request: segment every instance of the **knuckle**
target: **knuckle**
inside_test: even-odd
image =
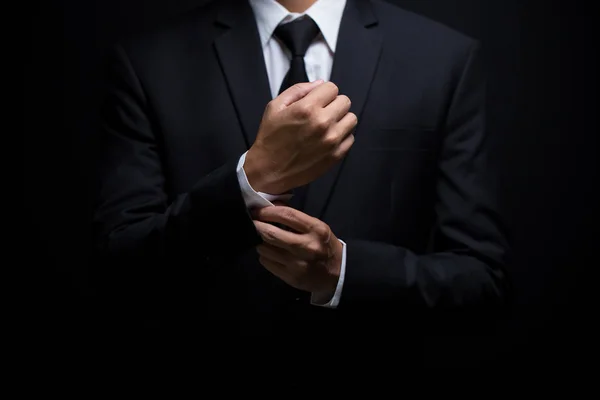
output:
[[[296,108],[296,113],[300,118],[307,119],[311,117],[312,113],[313,109],[312,109],[311,105],[307,104],[299,104]]]
[[[292,221],[292,222],[296,220],[294,210],[292,209],[285,209],[281,214],[283,218],[284,219],[288,221]]]
[[[347,139],[348,143],[348,151],[350,147],[352,147],[355,141],[355,137],[354,134],[350,134]]]
[[[328,148],[335,148],[338,142],[336,137],[333,135],[328,135],[324,137],[323,136],[322,143]]]
[[[274,101],[272,100],[268,102],[265,108],[265,113],[268,114],[273,113],[276,107]]]
[[[349,97],[345,95],[339,95],[338,97],[344,101],[348,106],[351,106],[352,103]]]
[[[316,226],[315,229],[316,234],[322,239],[326,239],[329,237],[329,233],[330,229],[328,225],[324,223]]]
[[[350,119],[353,126],[357,126],[356,125],[358,122],[358,118],[356,114],[351,112],[349,113],[348,114]]]
[[[332,82],[327,82],[328,87],[331,91],[336,93],[336,96],[339,92],[339,89],[337,85]]]
[[[330,124],[330,122],[329,118],[321,114],[322,115],[316,116],[313,120],[313,124],[314,128],[321,132],[325,131],[329,128]]]
[[[346,155],[348,150],[342,146],[339,146],[335,151],[331,153],[331,157],[334,161],[338,162],[342,160],[345,156]]]
[[[263,230],[263,234],[267,240],[274,240],[276,236],[274,230],[270,228],[266,228]]]

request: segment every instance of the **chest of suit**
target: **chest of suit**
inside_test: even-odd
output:
[[[450,90],[446,83],[448,74],[441,65],[432,65],[430,71],[423,71],[421,60],[411,60],[410,48],[386,41],[381,28],[370,28],[349,9],[342,22],[331,79],[353,101],[352,109],[359,117],[355,144],[345,160],[311,185],[304,211],[327,222],[339,237],[361,238],[407,245],[417,249],[425,242],[433,220],[433,208],[439,151],[443,139],[442,124]],[[225,163],[239,158],[253,144],[264,108],[271,98],[268,79],[255,25],[251,18],[244,18],[225,30],[203,32],[203,41],[195,40],[170,47],[173,57],[162,56],[153,67],[144,69],[146,74],[157,74],[142,79],[152,85],[146,88],[154,108],[161,111],[154,122],[164,151],[163,158],[168,193],[173,196],[188,191],[199,179]]]

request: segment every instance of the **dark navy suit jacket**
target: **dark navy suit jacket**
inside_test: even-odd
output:
[[[495,201],[493,166],[489,164],[490,146],[485,127],[485,85],[478,42],[447,27],[378,0],[349,0],[343,15],[331,79],[352,101],[352,110],[359,118],[354,147],[342,162],[311,184],[303,211],[326,222],[347,245],[347,270],[341,301],[336,311],[311,306],[307,295],[302,296],[269,274],[258,262],[255,247],[260,241],[242,198],[235,171],[239,157],[253,144],[265,106],[271,98],[256,22],[246,1],[214,1],[158,29],[123,40],[116,47],[109,64],[109,92],[103,111],[103,141],[99,170],[101,178],[95,219],[98,249],[104,261],[102,271],[108,285],[117,287],[133,315],[145,309],[155,317],[216,332],[266,333],[293,327],[296,332],[321,327],[351,331],[422,333],[426,329],[454,329],[468,321],[472,327],[506,303],[508,291],[505,269],[508,246]]]

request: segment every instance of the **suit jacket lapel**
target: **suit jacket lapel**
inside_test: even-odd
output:
[[[247,1],[234,1],[225,3],[218,16],[217,23],[223,26],[228,30],[215,40],[215,49],[237,112],[243,131],[248,148],[252,145],[256,138],[257,133],[265,107],[271,99],[270,88],[262,49],[253,11]]]
[[[382,39],[380,31],[377,27],[377,20],[372,10],[368,0],[348,0],[342,19],[334,61],[333,69],[330,80],[338,86],[341,94],[347,95],[352,101],[351,111],[358,116],[359,124],[355,132],[355,136],[360,129],[360,120],[372,81],[379,61],[382,45]],[[318,218],[322,218],[339,174],[345,161],[342,161],[310,185],[307,195],[304,211],[308,214]]]

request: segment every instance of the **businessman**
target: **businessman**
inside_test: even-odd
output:
[[[251,0],[247,1],[213,1],[164,26],[118,43],[110,61],[109,92],[103,112],[103,141],[96,220],[98,247],[106,261],[104,273],[142,306],[171,323],[248,334],[295,332],[357,328],[383,331],[422,332],[430,321],[445,321],[437,327],[463,324],[467,314],[473,323],[503,306],[507,296],[506,260],[508,248],[495,200],[489,142],[485,131],[484,88],[479,45],[474,39],[379,0]]]

